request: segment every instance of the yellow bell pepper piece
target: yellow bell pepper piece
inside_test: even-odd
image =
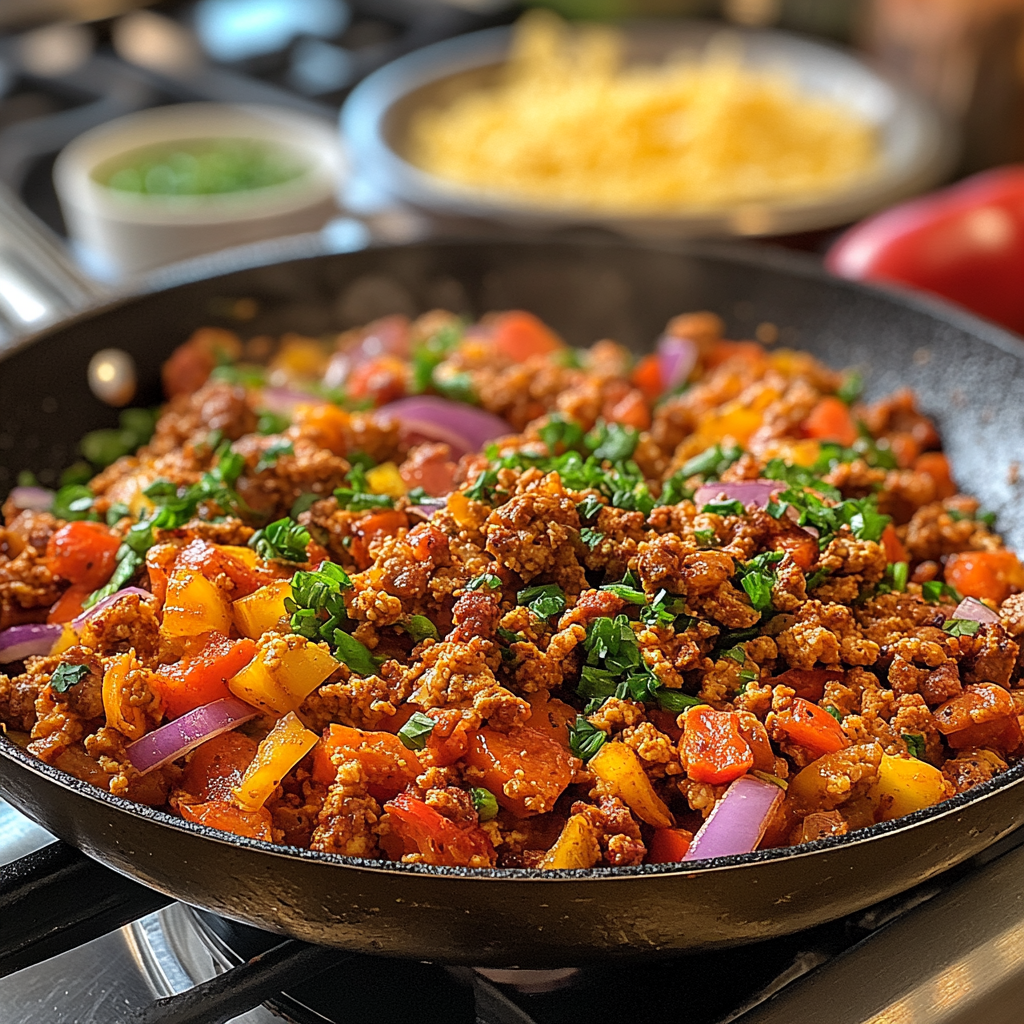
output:
[[[583,815],[572,815],[567,821],[558,838],[538,866],[545,870],[557,869],[590,868],[600,859],[601,851],[596,837]]]
[[[227,682],[232,693],[248,703],[282,714],[297,709],[308,695],[338,668],[340,664],[327,652],[325,645],[312,644],[304,638],[293,634],[280,635],[268,634],[259,641],[255,658]]]
[[[318,743],[318,735],[306,729],[292,711],[279,720],[271,731],[259,745],[256,754],[239,783],[232,791],[234,802],[243,810],[258,811],[278,786],[286,774]]]
[[[289,580],[279,580],[264,586],[253,593],[237,600],[233,604],[234,619],[239,631],[245,636],[258,641],[265,633],[276,628],[287,613],[284,602],[285,598],[291,596],[291,584]]]
[[[132,649],[127,652],[115,655],[111,660],[103,678],[101,693],[107,727],[117,730],[130,741],[139,739],[146,733],[146,722],[145,715],[141,708],[130,703],[131,691],[128,675],[131,670],[138,667],[135,661],[135,651]]]
[[[211,631],[228,634],[232,626],[231,605],[223,590],[194,570],[186,567],[174,569],[168,580],[163,616],[162,630],[165,635],[174,637],[192,636]]]
[[[60,654],[78,643],[78,634],[69,622],[63,625],[62,633],[50,653],[51,656]]]
[[[253,569],[257,567],[259,563],[259,557],[255,551],[249,547],[234,545],[225,545],[215,544],[214,547],[247,566],[248,568]]]
[[[398,468],[394,463],[389,461],[381,464],[366,471],[366,480],[372,492],[378,494],[388,495],[392,497],[402,497],[406,492],[406,487],[400,475]]]
[[[673,827],[674,820],[668,808],[655,791],[643,768],[639,758],[633,749],[620,742],[606,742],[589,762],[587,767],[643,821],[657,828]]]
[[[883,755],[879,769],[878,780],[872,788],[872,794],[880,797],[881,820],[892,820],[937,803],[951,794],[951,787],[939,769],[918,759]]]
[[[816,439],[780,439],[767,444],[760,453],[762,460],[769,460],[775,458],[780,458],[789,463],[809,468],[815,465],[821,453],[821,445]]]
[[[270,364],[271,375],[280,370],[286,377],[319,378],[323,376],[329,356],[325,346],[315,339],[289,332],[283,337],[279,350]]]

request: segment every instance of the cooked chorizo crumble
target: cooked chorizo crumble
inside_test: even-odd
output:
[[[862,405],[856,375],[827,369],[808,354],[726,340],[714,314],[690,314],[671,321],[655,355],[638,360],[611,340],[574,350],[528,313],[492,314],[474,325],[439,310],[412,322],[393,316],[327,341],[289,335],[273,343],[202,328],[173,354],[163,370],[168,400],[157,416],[129,409],[119,430],[93,432],[82,443],[89,464],[54,495],[24,483],[6,499],[0,552],[0,715],[8,736],[42,760],[107,791],[237,835],[350,856],[478,867],[562,868],[681,861],[832,837],[935,804],[1001,773],[1022,751],[1024,571],[976,500],[958,493],[936,431],[909,391]]]

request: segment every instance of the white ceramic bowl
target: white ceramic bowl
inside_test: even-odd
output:
[[[746,203],[721,210],[642,214],[545,205],[441,179],[414,166],[406,156],[410,121],[422,107],[442,106],[469,90],[495,84],[508,52],[513,30],[503,27],[459,36],[408,54],[371,74],[352,91],[341,112],[342,133],[356,172],[396,199],[445,223],[498,223],[508,227],[555,230],[588,225],[639,238],[766,236],[822,229],[845,224],[941,181],[951,168],[959,149],[956,133],[926,101],[883,78],[850,53],[784,32],[728,29],[749,67],[786,68],[805,92],[849,106],[878,128],[882,150],[879,166],[838,194]],[[623,26],[626,55],[631,62],[658,62],[677,50],[699,52],[724,29],[720,24],[669,20]]]
[[[318,229],[338,213],[335,197],[345,166],[336,129],[331,124],[290,109],[264,106],[193,103],[156,108],[117,119],[80,135],[61,152],[54,166],[54,182],[71,238],[87,265],[122,280],[176,261],[238,245]],[[111,188],[95,180],[95,169],[137,148],[169,142],[202,139],[244,139],[270,142],[297,154],[309,167],[297,177],[277,185],[231,193],[167,196],[138,194]]]

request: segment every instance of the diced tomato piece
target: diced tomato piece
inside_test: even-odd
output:
[[[994,722],[1015,716],[1014,700],[1008,691],[994,683],[983,683],[968,686],[963,692],[949,699],[933,713],[939,731],[946,735],[961,731],[973,725]]]
[[[693,834],[686,830],[674,828],[664,828],[655,830],[647,847],[646,863],[671,863],[681,861],[687,852],[692,841]]]
[[[538,318],[529,312],[515,310],[501,314],[495,318],[492,337],[492,343],[495,350],[517,362],[522,362],[532,356],[545,355],[563,348],[563,343],[559,337]]]
[[[329,754],[342,750],[347,758],[358,761],[367,774],[369,783],[390,798],[414,782],[421,769],[416,753],[406,748],[399,738],[391,732],[362,730],[332,723],[315,749],[313,775],[315,780],[327,785],[334,781],[337,772]]]
[[[719,712],[707,706],[699,706],[687,710],[680,748],[688,777],[695,781],[716,784],[728,783],[743,775],[754,766],[754,755],[739,728],[739,716],[730,712]]]
[[[664,390],[664,385],[661,368],[661,361],[657,353],[652,353],[639,360],[633,372],[631,379],[633,384],[643,393],[645,397],[652,401],[658,398]]]
[[[495,794],[498,803],[520,818],[549,811],[572,780],[572,756],[548,731],[522,726],[503,733],[489,727],[482,728],[472,737],[465,761],[482,773],[481,784]],[[506,784],[513,782],[510,793],[505,791]]]
[[[802,429],[807,436],[823,440],[833,441],[845,446],[850,446],[857,440],[858,434],[848,407],[842,400],[835,396],[825,396],[818,402],[802,425]]]
[[[777,725],[786,735],[790,741],[808,750],[815,758],[844,748],[851,745],[839,722],[825,710],[802,698],[795,697],[790,707],[780,712],[777,717]]]
[[[352,531],[353,538],[350,551],[359,569],[367,569],[372,561],[369,552],[370,545],[381,535],[394,535],[399,529],[408,528],[408,518],[404,512],[393,510],[384,510],[370,514],[353,524]]]
[[[405,853],[419,853],[426,863],[453,866],[488,866],[494,864],[496,857],[493,847],[485,832],[476,825],[458,824],[446,818],[423,801],[404,791],[383,807],[390,816],[390,831],[405,844]]]
[[[83,520],[67,523],[55,532],[48,541],[46,554],[48,566],[53,574],[69,580],[73,583],[93,590],[104,585],[112,575],[116,562],[116,553],[121,543],[119,537],[108,527],[100,523]]]
[[[256,653],[256,642],[247,638],[233,640],[221,634],[211,633],[205,635],[202,648],[198,653],[184,658],[176,664],[161,666],[157,672],[163,683],[160,690],[167,718],[174,719],[195,708],[219,699],[232,696],[226,682],[252,660]]]
[[[967,551],[950,556],[945,568],[945,581],[965,596],[991,600],[999,604],[1012,594],[1024,590],[1024,570],[1017,556],[1013,552],[1004,549],[992,551]]]
[[[894,525],[890,522],[885,528],[881,537],[881,543],[885,551],[889,563],[909,562],[909,555],[898,535]]]
[[[88,586],[72,585],[51,608],[47,618],[47,623],[67,623],[83,612],[83,601],[97,588]]]
[[[936,487],[936,498],[941,499],[951,497],[957,493],[957,487],[952,478],[950,466],[947,458],[943,452],[925,452],[914,460],[913,467],[915,471],[926,474],[932,478]]]
[[[264,807],[254,811],[241,810],[231,803],[221,800],[214,800],[203,803],[195,804],[179,804],[179,810],[186,820],[209,827],[241,836],[273,842],[272,816]]]
[[[169,398],[181,394],[192,394],[204,384],[217,364],[236,358],[241,354],[241,342],[235,333],[221,328],[205,327],[196,330],[188,340],[177,348],[163,365],[162,376],[165,391]]]
[[[816,703],[824,697],[825,684],[829,681],[842,681],[845,674],[840,671],[821,669],[790,669],[771,679],[771,685],[782,685],[790,687],[796,691],[796,695],[808,701]]]
[[[355,368],[348,377],[345,385],[347,394],[354,399],[371,399],[377,407],[383,405],[403,397],[406,393],[409,374],[409,365],[407,361],[390,355],[383,355]]]
[[[186,792],[202,801],[219,800],[229,800],[232,788],[238,785],[257,751],[259,743],[236,730],[217,736],[200,745],[192,754],[184,773],[182,787]]]
[[[818,559],[820,552],[817,538],[793,523],[793,529],[779,531],[773,539],[775,549],[787,552],[799,568],[804,572],[808,572]]]
[[[449,548],[448,539],[442,531],[431,524],[422,524],[412,530],[407,538],[417,559],[421,561],[430,561],[435,565],[446,564],[449,560]]]
[[[450,447],[445,444],[426,443],[416,447],[409,456],[399,467],[399,473],[408,490],[421,486],[429,496],[443,496],[454,490],[454,483],[458,465],[453,461]]]
[[[186,566],[199,572],[212,582],[220,575],[226,576],[232,582],[233,588],[231,595],[232,600],[247,596],[261,587],[266,581],[241,561],[218,547],[200,539],[195,539],[182,549],[175,562],[175,566]]]

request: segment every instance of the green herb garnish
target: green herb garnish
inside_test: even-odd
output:
[[[949,620],[944,624],[943,628],[945,632],[954,637],[974,636],[978,631],[981,624],[976,620],[954,618]]]
[[[312,539],[307,528],[289,518],[284,518],[276,521],[253,534],[247,544],[264,560],[277,560],[296,563],[307,561],[307,546]]]
[[[430,638],[436,640],[440,638],[436,625],[426,616],[416,614],[410,616],[401,627],[418,643],[425,639]]]
[[[89,674],[89,666],[82,664],[61,663],[54,671],[50,679],[50,687],[57,692],[66,693],[72,686],[81,683]]]
[[[466,584],[464,589],[471,591],[478,590],[486,588],[492,590],[496,590],[502,588],[502,582],[499,576],[489,573],[484,573],[469,580]]]
[[[427,744],[427,739],[432,732],[436,723],[434,719],[422,712],[416,711],[396,734],[406,748],[415,751],[423,750]]]
[[[294,447],[292,441],[281,439],[271,443],[267,448],[262,451],[255,468],[256,474],[268,469],[274,467],[281,456],[294,454]]]
[[[576,721],[568,726],[569,740],[569,745],[573,754],[585,762],[587,762],[594,756],[607,740],[606,734],[592,725],[582,716],[577,716]]]
[[[580,531],[580,537],[583,542],[592,551],[604,540],[605,534],[589,527],[583,527]]]
[[[926,747],[924,735],[919,733],[911,733],[904,732],[900,736],[906,744],[909,753],[914,757],[921,760],[925,760]]]
[[[560,614],[566,607],[566,601],[564,593],[559,585],[552,584],[527,588],[518,592],[517,597],[518,604],[527,607],[541,619],[546,619],[554,615]]]
[[[484,822],[494,819],[498,813],[498,803],[495,796],[490,790],[479,787],[474,787],[469,790],[474,808],[477,812],[479,821]]]

